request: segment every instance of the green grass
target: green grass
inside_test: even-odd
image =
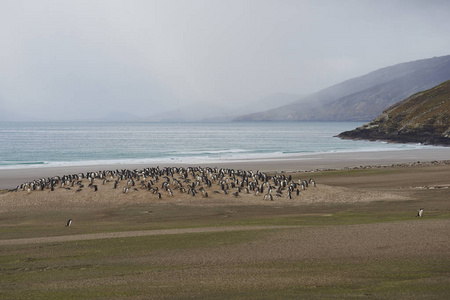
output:
[[[302,177],[302,179],[306,179],[313,178],[315,179],[323,177],[327,177],[329,178],[341,176],[347,176],[354,177],[352,176],[373,175],[378,175],[382,174],[384,175],[401,173],[407,171],[407,170],[400,168],[396,169],[392,168],[374,167],[375,168],[361,169],[351,169],[332,170],[319,172],[309,173]]]
[[[83,298],[97,296],[108,297],[109,293],[115,289],[116,283],[106,284],[107,288],[100,284],[91,289],[78,289],[74,291],[70,287],[70,282],[97,280],[101,281],[110,278],[115,282],[120,282],[120,278],[130,277],[139,277],[141,273],[152,273],[147,275],[155,276],[159,272],[167,272],[173,270],[191,268],[196,266],[172,265],[174,266],[150,265],[139,261],[169,251],[188,251],[193,249],[197,251],[206,249],[246,243],[261,238],[263,232],[247,232],[229,232],[171,235],[109,239],[90,241],[69,242],[53,244],[10,246],[3,247],[0,257],[0,298],[34,298],[49,299],[78,297]],[[119,285],[120,293],[129,293],[129,285]],[[57,286],[55,291],[47,287],[50,281]],[[69,286],[61,288],[65,284]]]
[[[450,294],[450,259],[427,257],[396,259],[339,259],[335,260],[323,259],[295,261],[270,259],[256,263],[235,262],[211,264],[207,262],[189,263],[174,261],[159,261],[158,257],[176,253],[188,257],[192,253],[213,253],[218,250],[263,240],[268,236],[276,236],[280,230],[260,230],[254,231],[199,233],[108,239],[28,245],[2,246],[0,253],[0,299],[23,299],[168,298],[249,299],[315,299],[319,298],[332,299],[372,297],[376,299],[443,299]],[[449,214],[436,212],[427,214],[427,218],[413,218],[409,212],[374,213],[347,211],[342,211],[331,215],[279,216],[266,217],[226,218],[220,221],[221,225],[277,225],[332,226],[389,222],[400,222],[413,219],[418,222],[435,218],[450,218]],[[175,221],[182,227],[204,224],[218,226],[217,220],[208,219],[200,221]]]
[[[8,213],[8,219],[0,220],[0,233],[4,239],[26,238],[48,236],[55,236],[92,233],[164,229],[212,227],[242,225],[286,225],[291,226],[346,225],[404,221],[414,219],[415,211],[366,212],[349,209],[345,205],[341,207],[337,205],[329,211],[337,211],[333,213],[327,213],[297,214],[277,216],[242,216],[237,215],[226,217],[226,211],[220,213],[210,212],[199,218],[181,217],[177,219],[170,220],[142,213],[142,208],[139,204],[134,207],[129,207],[118,215],[112,215],[107,217],[97,218],[95,212],[74,216],[74,222],[72,227],[65,227],[66,218],[61,218],[62,213],[53,211],[49,212],[30,213],[21,217]],[[426,211],[426,219],[445,218],[450,218],[450,214],[445,211]],[[327,211],[325,204],[319,211]]]
[[[277,234],[272,231],[232,232],[146,237],[65,243],[54,245],[16,247],[14,255],[2,254],[1,258],[0,289],[0,298],[48,299],[125,298],[171,298],[198,297],[212,299],[227,299],[231,298],[246,299],[265,299],[326,298],[333,299],[371,297],[378,299],[442,299],[450,294],[449,276],[450,272],[450,260],[434,258],[371,260],[327,260],[297,261],[275,260],[259,263],[208,264],[148,263],[145,258],[166,251],[185,251],[236,245],[263,238],[263,233]]]
[[[315,215],[274,217],[262,218],[255,218],[237,221],[233,222],[227,225],[271,225],[284,226],[282,225],[291,226],[321,226],[344,225],[367,224],[390,222],[399,222],[414,219],[412,212],[400,212],[380,214],[374,213],[364,213],[342,212],[329,215]],[[436,213],[432,214],[428,213],[426,220],[435,219],[443,219],[450,218],[450,213]],[[421,219],[417,219],[417,221],[425,220],[425,218]]]

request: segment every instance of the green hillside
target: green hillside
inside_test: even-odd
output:
[[[353,139],[384,140],[398,142],[431,144],[436,145],[450,145],[450,80],[433,88],[413,95],[391,106],[371,122],[351,131],[344,132],[338,135],[339,137]]]

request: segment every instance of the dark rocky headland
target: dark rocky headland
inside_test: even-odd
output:
[[[385,110],[371,122],[353,130],[340,133],[338,137],[346,139],[382,140],[386,141],[404,143],[419,143],[433,145],[439,145],[450,146],[450,80],[433,88],[413,95],[393,105]]]

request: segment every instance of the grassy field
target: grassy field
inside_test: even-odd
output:
[[[327,201],[308,203],[295,203],[281,200],[259,205],[247,201],[203,205],[164,201],[85,204],[79,207],[72,205],[51,208],[3,209],[0,213],[0,232],[1,240],[82,234],[177,228],[220,228],[226,226],[248,226],[243,230],[112,238],[14,245],[0,245],[0,299],[178,299],[182,298],[235,299],[446,299],[450,296],[450,256],[449,252],[450,208],[449,197],[450,169],[447,165],[434,167],[394,168],[363,170],[331,171],[313,174],[317,182],[328,187],[343,187],[351,192],[380,190],[396,197],[352,203]],[[286,225],[295,227],[280,229],[251,229],[257,225]],[[416,219],[415,215],[418,207],[425,207],[424,217]],[[73,227],[63,227],[69,217],[74,219]],[[9,193],[0,194],[5,204]],[[293,174],[303,178],[312,174]]]
[[[141,298],[179,298],[190,297],[213,298],[303,298],[312,297],[333,298],[373,296],[377,298],[413,299],[445,299],[449,292],[448,280],[449,260],[444,258],[388,259],[343,259],[331,260],[327,259],[295,261],[281,260],[272,260],[256,262],[229,262],[212,264],[207,262],[179,263],[159,262],[148,257],[161,255],[165,252],[181,251],[188,255],[193,251],[206,251],[254,241],[274,231],[248,232],[132,238],[116,240],[83,241],[75,243],[63,243],[55,245],[17,247],[2,254],[1,297],[5,299],[21,298],[48,299],[118,298],[130,297]]]

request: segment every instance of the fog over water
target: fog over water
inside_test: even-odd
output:
[[[199,103],[211,110],[224,113],[231,107],[240,107],[271,95],[306,95],[353,77],[360,76],[380,68],[403,62],[449,54],[450,44],[450,1],[416,1],[404,0],[372,1],[356,0],[290,1],[286,0],[206,1],[140,1],[134,0],[82,1],[62,1],[40,0],[33,1],[1,0],[0,6],[0,121],[61,121],[111,119],[132,116],[145,118],[178,108],[184,109]]]

